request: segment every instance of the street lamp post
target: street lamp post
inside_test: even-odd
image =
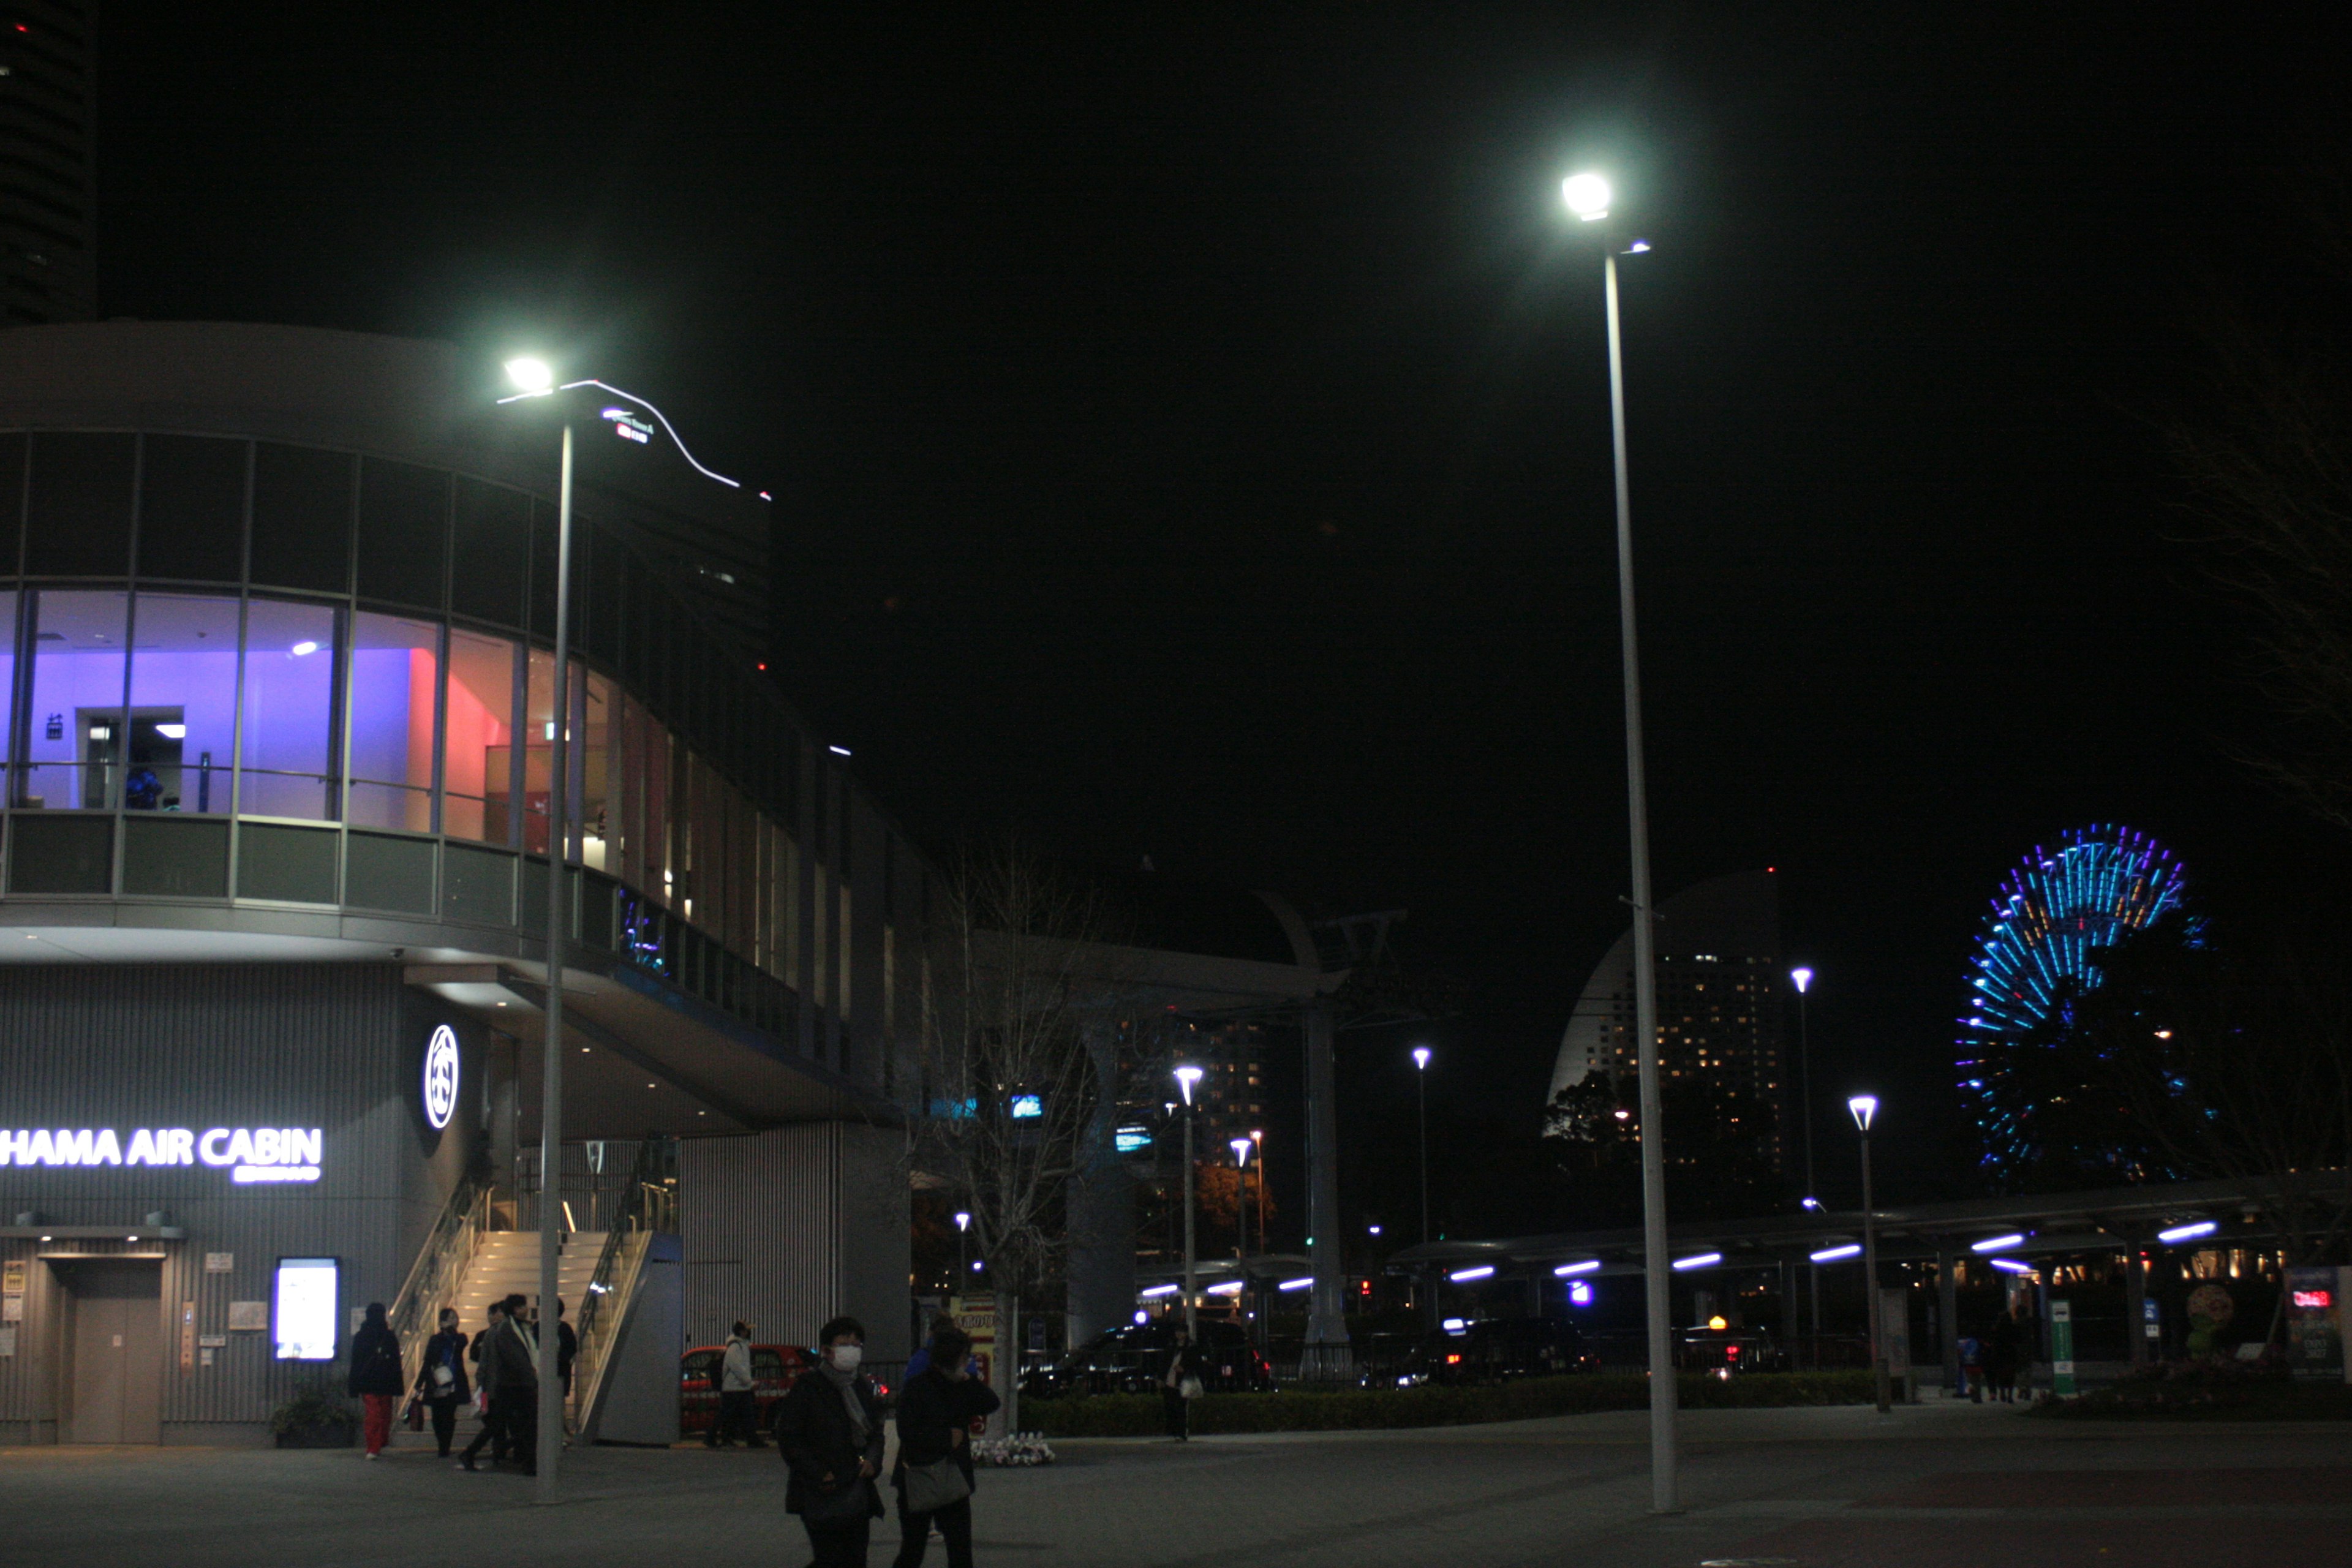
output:
[[[1874,1095],[1851,1096],[1847,1106],[1859,1131],[1863,1189],[1865,1281],[1868,1327],[1876,1408],[1881,1416],[1890,1413],[1889,1369],[1885,1362],[1883,1312],[1876,1264],[1874,1209],[1869,1134],[1879,1102]]]
[[[1247,1162],[1253,1144],[1248,1137],[1236,1137],[1228,1142],[1234,1154],[1236,1163],[1235,1212],[1237,1233],[1237,1257],[1244,1262],[1245,1273],[1247,1230]],[[1261,1248],[1265,1243],[1261,1236]]]
[[[1186,1064],[1173,1069],[1183,1097],[1184,1237],[1184,1306],[1187,1334],[1197,1342],[1197,1279],[1195,1215],[1194,1121],[1194,1089],[1203,1075],[1201,1067]]]
[[[969,1273],[968,1250],[968,1231],[971,1217],[968,1211],[959,1211],[953,1215],[959,1235],[959,1252],[955,1289],[955,1293],[960,1297],[968,1294],[969,1283],[966,1277]]]
[[[1414,1047],[1412,1054],[1417,1071],[1421,1215],[1421,1243],[1425,1246],[1431,1239],[1426,1113],[1426,1068],[1433,1054],[1430,1048],[1424,1046]]]
[[[1817,1198],[1810,1080],[1810,1063],[1807,994],[1815,972],[1807,967],[1794,968],[1790,974],[1799,996],[1801,1048],[1801,1115],[1804,1142],[1806,1203],[1811,1206]],[[1821,1326],[1819,1264],[1808,1264],[1813,1363],[1818,1369]]]
[[[1677,1512],[1676,1394],[1670,1321],[1671,1289],[1664,1195],[1664,1135],[1654,972],[1654,918],[1650,863],[1616,248],[1613,240],[1603,245],[1605,308],[1610,384],[1627,778],[1643,1199],[1654,1512]],[[1602,223],[1609,218],[1612,192],[1601,175],[1583,172],[1563,182],[1563,200],[1580,224]],[[1647,242],[1635,240],[1628,252],[1646,251]]]
[[[570,736],[569,648],[572,545],[574,431],[568,416],[561,426],[547,844],[548,874],[541,1108],[539,1300],[541,1312],[537,1347],[536,1501],[555,1503],[564,1437],[558,1302],[561,1240],[564,963],[568,934],[569,774]],[[659,410],[645,400],[592,377],[559,384],[550,365],[534,356],[510,359],[504,367],[515,391],[501,403],[535,399],[592,386],[650,411],[689,465],[716,482],[740,489],[740,482],[710,470],[692,458]]]

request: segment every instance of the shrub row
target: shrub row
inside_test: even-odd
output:
[[[1648,1379],[1643,1374],[1604,1373],[1523,1379],[1497,1384],[1463,1387],[1423,1386],[1397,1390],[1284,1391],[1261,1394],[1209,1394],[1192,1402],[1192,1430],[1201,1434],[1421,1427],[1472,1424],[1648,1406]],[[1697,1373],[1679,1378],[1680,1399],[1685,1407],[1751,1407],[1862,1404],[1873,1399],[1872,1378],[1866,1370],[1750,1374],[1725,1380]],[[1108,1394],[1046,1399],[1024,1397],[1020,1404],[1020,1425],[1051,1437],[1154,1436],[1165,1431],[1161,1404],[1158,1395]]]

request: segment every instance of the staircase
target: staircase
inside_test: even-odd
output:
[[[541,1237],[535,1232],[489,1231],[479,1235],[473,1254],[448,1301],[459,1310],[461,1328],[470,1335],[487,1327],[488,1304],[515,1293],[535,1301],[540,1289]],[[575,1323],[607,1238],[604,1232],[572,1232],[559,1242],[558,1292]],[[552,1321],[552,1310],[544,1310],[541,1322]]]

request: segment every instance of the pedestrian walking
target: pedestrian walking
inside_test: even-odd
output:
[[[751,1347],[752,1326],[740,1320],[733,1324],[724,1350],[719,1378],[719,1405],[710,1430],[706,1435],[706,1447],[731,1446],[740,1436],[751,1448],[766,1447],[758,1431],[758,1415]]]
[[[2000,1403],[2013,1403],[2024,1346],[2024,1330],[2013,1303],[1993,1324],[1986,1354],[1986,1375]]]
[[[892,1476],[902,1540],[893,1568],[920,1568],[934,1525],[946,1545],[948,1568],[972,1568],[971,1499],[976,1484],[969,1441],[971,1423],[998,1410],[1001,1402],[993,1391],[971,1374],[971,1340],[961,1330],[945,1323],[935,1327],[927,1345],[927,1368],[903,1384],[896,1420],[900,1447]]]
[[[449,1458],[458,1409],[472,1397],[466,1364],[469,1341],[460,1327],[459,1313],[453,1308],[444,1307],[438,1316],[438,1331],[427,1341],[415,1391],[429,1409],[440,1458]]]
[[[566,1303],[559,1297],[556,1301],[558,1339],[558,1375],[562,1396],[568,1407],[572,1384],[572,1369],[578,1352],[578,1340],[575,1331],[566,1319]]]
[[[860,1321],[842,1316],[825,1323],[819,1332],[820,1363],[796,1381],[781,1405],[776,1425],[778,1446],[790,1472],[785,1509],[801,1516],[814,1552],[813,1568],[866,1568],[871,1521],[884,1511],[874,1479],[880,1474],[886,1437],[873,1384],[859,1372],[865,1334]]]
[[[504,1322],[507,1312],[504,1299],[489,1303],[486,1310],[486,1327],[474,1335],[467,1355],[476,1367],[475,1395],[481,1426],[475,1441],[469,1445],[465,1454],[469,1458],[482,1447],[482,1435],[487,1434],[494,1466],[507,1461],[509,1446],[506,1433],[488,1420],[491,1381],[484,1363],[484,1353],[492,1338]]]
[[[378,1459],[389,1437],[395,1407],[404,1391],[404,1381],[399,1341],[388,1325],[386,1309],[381,1301],[368,1304],[362,1326],[353,1337],[347,1391],[363,1401],[363,1427],[366,1458]]]
[[[503,1435],[508,1453],[521,1464],[525,1476],[536,1476],[537,1342],[526,1321],[526,1298],[516,1292],[503,1300],[503,1320],[489,1331],[483,1347],[482,1373],[488,1398],[483,1432],[469,1445],[458,1461],[459,1468],[472,1472],[478,1449],[496,1434]]]
[[[1189,1331],[1180,1324],[1175,1331],[1175,1338],[1159,1378],[1168,1433],[1173,1440],[1189,1441],[1189,1405],[1203,1392],[1202,1374],[1205,1363],[1199,1350],[1192,1345]]]

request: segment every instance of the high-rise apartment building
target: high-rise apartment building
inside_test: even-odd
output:
[[[18,0],[0,9],[0,326],[89,321],[95,313],[95,244],[92,116],[94,112],[93,5],[67,0]]]

